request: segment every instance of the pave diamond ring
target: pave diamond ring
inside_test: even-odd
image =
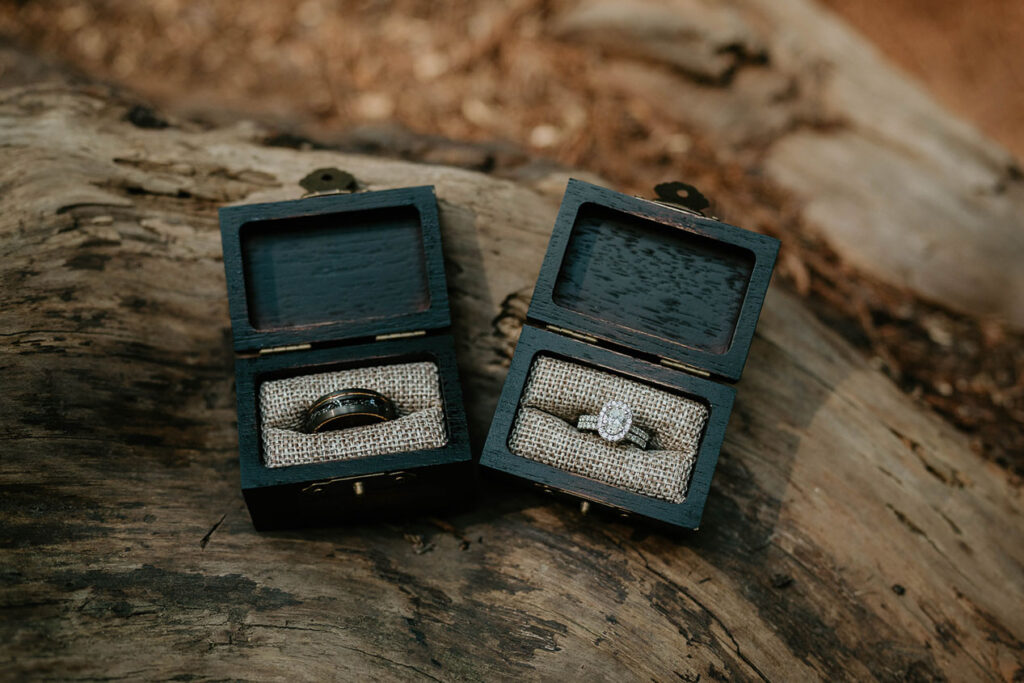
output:
[[[651,439],[651,434],[646,430],[633,424],[633,410],[626,402],[618,400],[611,400],[605,403],[598,415],[583,415],[578,418],[576,426],[580,431],[596,431],[600,437],[611,443],[615,443],[625,440],[642,449],[646,449]]]

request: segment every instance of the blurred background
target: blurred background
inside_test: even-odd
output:
[[[823,320],[862,350],[904,390],[970,434],[978,454],[1024,476],[1024,336],[1000,320],[957,312],[853,266],[801,218],[799,203],[760,173],[757,139],[745,140],[724,154],[720,140],[686,118],[669,115],[672,93],[634,87],[645,65],[661,60],[708,87],[727,83],[744,64],[762,64],[768,57],[743,42],[724,42],[722,51],[692,62],[666,48],[661,55],[593,37],[594,13],[608,23],[631,12],[631,2],[598,4],[589,15],[573,14],[571,0],[534,0],[443,3],[420,0],[156,0],[148,3],[131,0],[0,1],[0,84],[19,85],[51,73],[124,87],[167,114],[220,126],[253,118],[271,129],[268,144],[322,146],[460,166],[512,178],[525,178],[539,168],[564,167],[588,170],[623,191],[650,196],[654,184],[676,178],[695,184],[714,200],[715,213],[727,221],[781,237],[785,246],[778,273],[782,285],[802,296]],[[1024,152],[1024,3],[1014,0],[819,0],[820,8],[836,14],[867,38],[886,59],[918,80],[945,108],[969,121],[1020,160]],[[616,59],[640,52],[640,72],[620,69]],[[708,28],[726,35],[733,29],[726,23]],[[1019,177],[1019,166],[1009,166],[1010,177]]]

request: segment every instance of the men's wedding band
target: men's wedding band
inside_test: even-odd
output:
[[[351,388],[331,392],[317,399],[307,410],[305,420],[305,428],[308,433],[317,433],[378,423],[396,419],[396,410],[392,401],[377,391],[359,388]]]

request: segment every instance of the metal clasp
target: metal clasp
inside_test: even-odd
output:
[[[696,187],[680,181],[672,181],[656,185],[654,189],[657,198],[654,203],[676,210],[698,216],[718,220],[713,216],[709,216],[704,211],[710,207],[710,201]]]
[[[353,193],[357,191],[358,185],[356,179],[352,174],[333,167],[328,167],[315,170],[299,181],[299,185],[307,191],[301,198],[316,196]]]

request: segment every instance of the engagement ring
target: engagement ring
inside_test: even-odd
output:
[[[631,407],[625,402],[618,400],[611,400],[605,403],[598,415],[583,415],[578,418],[576,426],[580,431],[596,431],[600,437],[611,443],[615,443],[625,440],[642,449],[646,449],[651,439],[651,434],[646,430],[633,424],[633,412]]]

